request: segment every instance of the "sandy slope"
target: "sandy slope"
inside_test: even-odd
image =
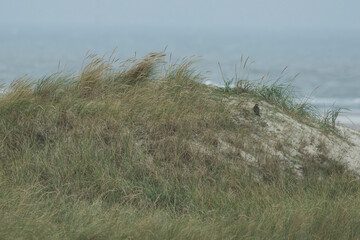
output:
[[[298,121],[296,117],[290,116],[279,110],[279,108],[264,101],[259,102],[262,116],[258,117],[251,111],[256,101],[251,102],[237,98],[233,98],[228,101],[229,107],[234,113],[238,111],[237,117],[239,122],[247,122],[255,126],[256,132],[252,137],[258,139],[262,144],[264,149],[279,157],[283,161],[288,162],[294,165],[295,169],[301,169],[301,163],[296,160],[305,155],[309,157],[318,156],[321,152],[334,159],[346,163],[350,169],[360,173],[360,132],[345,126],[337,124],[336,128],[336,132],[327,131],[321,128],[320,124],[316,123],[303,123]],[[256,161],[256,157],[254,153],[244,150],[242,155],[251,161]],[[250,118],[243,114],[243,110],[250,114]]]

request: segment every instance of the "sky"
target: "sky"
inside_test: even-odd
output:
[[[116,25],[125,26],[161,27],[210,28],[233,28],[272,29],[282,30],[291,29],[329,29],[360,30],[360,1],[356,0],[235,0],[149,0],[18,0],[0,0],[0,24],[7,26],[67,26],[71,25],[78,26],[112,26]]]

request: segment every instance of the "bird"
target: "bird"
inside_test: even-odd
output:
[[[259,104],[255,104],[255,106],[253,108],[254,111],[257,116],[260,116],[260,109],[258,105]]]

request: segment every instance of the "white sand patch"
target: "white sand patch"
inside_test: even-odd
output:
[[[257,138],[261,143],[261,147],[274,156],[278,156],[280,160],[294,161],[298,157],[302,155],[315,156],[323,152],[332,159],[346,163],[350,170],[354,170],[360,173],[360,132],[345,126],[339,124],[335,127],[339,130],[337,134],[328,131],[322,130],[319,123],[313,122],[309,124],[301,123],[294,117],[287,115],[275,106],[264,101],[258,102],[260,109],[261,117],[255,116],[252,109],[255,102],[246,101],[239,103],[239,99],[228,99],[227,103],[232,107],[228,108],[233,112],[239,106],[244,109],[250,114],[250,117],[242,116],[241,113],[237,113],[240,122],[255,125],[256,131],[262,132],[258,137],[255,133],[250,137]],[[257,161],[256,156],[251,153],[246,152],[246,150],[242,150],[241,155],[252,162]],[[222,142],[222,148],[232,148],[229,144]],[[295,161],[294,166],[298,164]]]
[[[334,144],[333,147],[341,153],[342,153],[343,157],[343,161],[347,162],[350,168],[354,169],[358,172],[360,172],[360,132],[356,130],[349,128],[345,126],[339,125],[338,128],[342,133],[345,138],[349,143],[343,142],[341,142],[337,145]]]
[[[288,141],[291,155],[299,154],[302,150],[305,154],[313,155],[317,154],[319,146],[323,141],[330,156],[337,160],[347,163],[350,169],[355,170],[360,173],[360,133],[357,131],[341,125],[337,126],[340,137],[332,133],[325,133],[317,127],[311,127],[305,124],[299,122],[287,115],[278,112],[275,116],[267,115],[265,110],[264,114],[264,118],[269,118],[266,121],[269,126],[269,131],[278,132],[277,137]]]
[[[228,110],[234,115],[234,119],[237,123],[242,125],[250,131],[246,138],[241,149],[237,149],[234,145],[227,141],[227,137],[222,134],[218,135],[219,141],[219,150],[224,153],[229,152],[236,152],[245,160],[250,163],[261,163],[267,155],[271,155],[288,166],[292,167],[301,176],[303,165],[302,159],[314,160],[319,159],[324,155],[329,158],[346,164],[350,170],[353,170],[360,174],[360,131],[355,130],[340,124],[336,124],[336,131],[331,131],[318,122],[309,119],[304,122],[300,122],[298,117],[287,114],[278,107],[267,102],[254,99],[246,94],[235,97],[233,96],[222,99],[223,103],[228,106]],[[260,117],[255,115],[253,108],[257,102],[260,108]]]

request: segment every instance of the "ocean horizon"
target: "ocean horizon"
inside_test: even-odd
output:
[[[46,28],[8,28],[3,25],[0,29],[0,84],[8,85],[11,81],[27,74],[32,80],[58,71],[59,66],[67,72],[76,74],[82,70],[87,52],[94,53],[101,55],[112,52],[116,48],[115,56],[123,60],[134,56],[141,57],[150,52],[158,52],[166,50],[167,55],[176,60],[181,58],[195,56],[195,68],[202,71],[207,79],[206,83],[220,86],[224,85],[219,68],[219,62],[226,78],[230,79],[235,76],[235,65],[239,71],[241,57],[245,58],[249,56],[249,80],[255,80],[268,73],[270,82],[282,75],[281,80],[286,82],[292,79],[296,74],[300,73],[292,83],[299,91],[299,95],[305,98],[310,96],[309,101],[317,107],[320,113],[334,105],[343,107],[345,111],[339,116],[339,121],[355,128],[360,125],[360,35],[349,32],[340,33],[329,31],[320,32],[303,30],[290,32],[241,30],[237,32],[232,30],[225,30],[221,32],[212,32],[210,28],[206,30],[186,29],[136,29],[120,27],[97,28],[76,28],[66,27],[54,29]],[[280,74],[286,66],[286,74]]]

